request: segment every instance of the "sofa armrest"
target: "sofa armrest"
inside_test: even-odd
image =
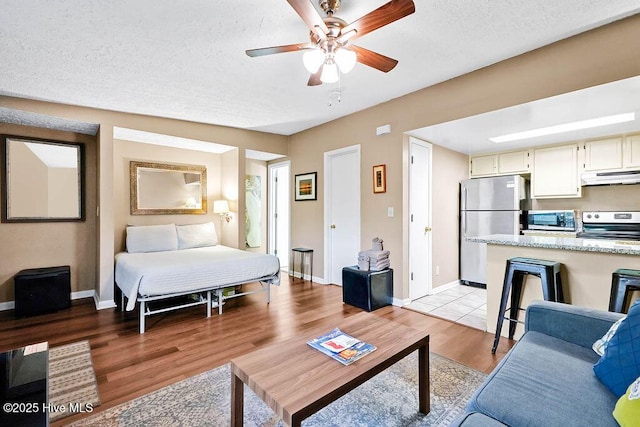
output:
[[[534,301],[527,307],[525,322],[525,331],[535,331],[567,341],[590,349],[594,342],[602,337],[616,321],[623,316],[623,314],[576,306],[568,304],[545,301]]]

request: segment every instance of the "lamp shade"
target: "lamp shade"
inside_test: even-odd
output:
[[[331,62],[327,61],[324,65],[320,80],[324,83],[332,83],[337,82],[339,78],[339,74],[337,65],[332,60]]]
[[[324,61],[325,59],[325,53],[319,49],[307,50],[303,55],[303,63],[306,69],[311,73],[316,73]]]
[[[343,47],[337,50],[335,54],[335,61],[339,68],[342,73],[347,73],[351,71],[354,67],[356,63],[357,57],[356,53],[350,50]]]
[[[230,212],[228,201],[224,200],[215,200],[213,206],[213,212],[219,214],[226,213]]]

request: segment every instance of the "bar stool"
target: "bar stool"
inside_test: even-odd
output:
[[[612,275],[612,280],[609,307],[610,312],[626,313],[627,308],[632,291],[640,291],[640,270],[622,269],[617,269]]]
[[[544,300],[560,302],[564,302],[561,278],[560,273],[561,264],[557,262],[544,260],[517,257],[507,260],[501,300],[497,323],[496,332],[492,352],[494,355],[498,346],[504,319],[509,321],[509,339],[513,339],[517,323],[523,323],[517,319],[523,287],[523,279],[526,274],[534,275],[540,278],[541,282]],[[511,303],[510,308],[506,308],[508,296],[511,292]],[[510,310],[509,318],[505,316],[507,310]]]
[[[304,282],[304,264],[305,258],[309,258],[310,274],[310,280],[312,283],[313,277],[313,249],[299,247],[291,249],[293,256],[292,268],[293,270],[293,277],[295,280],[295,262],[296,254],[299,254],[300,260],[300,264],[301,278]]]

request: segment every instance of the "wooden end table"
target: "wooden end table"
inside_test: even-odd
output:
[[[236,358],[231,361],[231,426],[243,426],[244,389],[244,383],[252,390],[289,426],[300,426],[303,420],[418,349],[419,391],[419,411],[427,415],[430,410],[429,367],[429,335],[424,331],[416,330],[366,312],[362,312],[336,323],[311,329],[293,338],[267,346],[248,354]],[[376,346],[377,350],[346,366],[311,347],[305,343],[330,331],[335,327],[352,336]]]

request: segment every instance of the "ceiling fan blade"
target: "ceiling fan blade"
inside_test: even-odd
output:
[[[246,50],[246,54],[251,57],[255,57],[273,54],[291,52],[298,51],[315,48],[314,44],[306,43],[300,44],[295,44],[262,48]]]
[[[354,40],[367,34],[381,27],[391,23],[415,12],[415,3],[411,0],[392,0],[387,3],[346,26],[342,29],[341,34],[346,34],[353,30],[356,30],[356,34],[349,37],[350,40]]]
[[[318,71],[310,76],[307,86],[317,86],[322,84],[321,77],[324,65],[322,65],[318,70]]]
[[[329,30],[322,18],[309,0],[287,0],[288,2],[303,20],[312,32],[318,35],[319,38],[324,39]]]
[[[357,62],[359,62],[370,67],[377,69],[385,73],[391,71],[398,63],[398,61],[389,57],[383,55],[358,46],[353,45],[349,45],[349,49],[355,52],[357,56]]]

